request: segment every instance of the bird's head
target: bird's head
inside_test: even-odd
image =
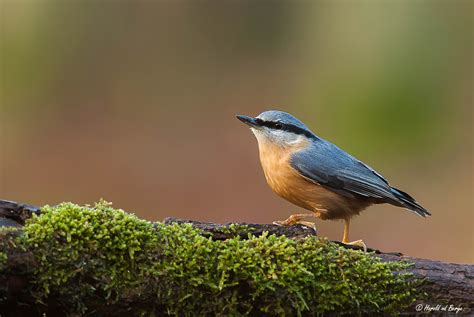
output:
[[[281,147],[295,146],[307,141],[317,137],[302,122],[286,112],[272,110],[270,111],[266,111],[254,118],[252,117],[241,115],[237,115],[238,119],[249,126],[256,137],[259,145],[270,142]]]

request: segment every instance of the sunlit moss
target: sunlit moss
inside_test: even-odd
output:
[[[12,227],[0,227],[0,270],[2,270],[8,259],[8,254],[9,246],[15,243],[15,233],[17,232],[18,228]]]
[[[55,207],[43,207],[41,216],[35,216],[27,222],[23,235],[19,238],[24,247],[33,253],[38,264],[33,277],[35,297],[41,301],[52,295],[62,298],[65,312],[85,312],[93,310],[89,303],[121,304],[130,303],[128,308],[134,312],[180,315],[311,315],[332,312],[339,314],[395,313],[414,301],[415,285],[406,273],[399,273],[409,264],[403,263],[384,263],[374,256],[357,251],[347,250],[325,240],[311,237],[296,240],[264,234],[258,238],[249,234],[248,240],[238,237],[222,241],[213,241],[188,224],[153,224],[111,207],[110,203],[100,202],[94,206],[79,206],[68,202]],[[138,307],[145,299],[149,303]]]
[[[256,229],[248,226],[249,225],[241,224],[237,224],[233,223],[229,225],[223,225],[212,229],[212,232],[206,233],[208,232],[202,232],[203,235],[211,237],[219,236],[219,234],[222,234],[229,238],[234,237],[240,236],[241,237],[248,237],[248,235],[253,233]]]
[[[8,259],[8,255],[4,252],[0,251],[0,270],[7,261]]]

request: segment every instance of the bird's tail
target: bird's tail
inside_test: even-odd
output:
[[[431,216],[431,213],[426,210],[426,209],[416,202],[416,200],[408,194],[396,188],[392,187],[391,188],[392,192],[395,196],[400,202],[402,206],[412,211],[422,217]]]

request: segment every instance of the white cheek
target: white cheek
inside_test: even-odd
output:
[[[305,141],[305,138],[303,136],[299,135],[293,135],[293,136],[287,143],[290,145],[296,145],[300,144],[300,143]]]
[[[274,142],[272,135],[265,129],[259,129],[251,128],[251,130],[255,136],[259,144],[264,144],[262,143],[267,142],[271,141]]]
[[[298,135],[284,131],[279,130],[257,129],[251,128],[251,129],[260,145],[270,142],[274,144],[282,147],[295,146],[299,145],[302,142],[304,142],[304,136]]]
[[[301,142],[303,139],[301,135],[298,135],[284,131],[280,130],[275,130],[277,131],[272,131],[272,138],[275,142],[280,143],[287,146],[295,145]]]
[[[257,139],[259,138],[257,137],[261,134],[260,131],[254,128],[250,128],[250,129]]]

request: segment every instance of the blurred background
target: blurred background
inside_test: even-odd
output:
[[[265,110],[278,109],[293,113],[320,136],[333,142],[381,172],[391,183],[416,197],[434,216],[425,219],[393,206],[373,206],[353,221],[350,239],[364,239],[368,246],[388,251],[399,251],[408,255],[458,262],[474,262],[473,141],[473,1],[300,1],[250,2],[238,1],[23,1],[1,0],[0,198],[40,205],[71,201],[85,205],[103,198],[150,221],[170,216],[213,222],[270,222],[283,219],[301,210],[276,196],[267,186],[259,162],[256,141],[248,128],[235,119],[235,114],[256,115]],[[343,222],[317,221],[319,234],[334,239],[342,239]]]

